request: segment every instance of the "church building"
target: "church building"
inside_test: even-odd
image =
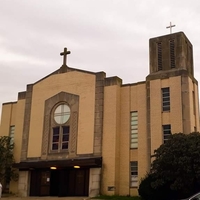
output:
[[[141,179],[150,169],[152,156],[157,148],[167,140],[171,134],[181,132],[187,134],[199,130],[199,112],[198,81],[194,78],[193,57],[193,49],[192,45],[183,32],[162,36],[149,39],[149,73],[144,81],[127,84],[123,84],[119,77],[107,77],[105,72],[94,72],[68,67],[66,61],[67,56],[70,52],[65,48],[63,52],[63,65],[52,73],[34,83],[27,85],[26,90],[18,93],[18,98],[16,102],[3,103],[0,130],[0,136],[11,136],[15,145],[14,151],[15,163],[13,167],[17,168],[19,172],[19,181],[11,181],[9,187],[10,192],[16,193],[20,196],[95,196],[99,194],[112,195],[137,195],[137,190]]]

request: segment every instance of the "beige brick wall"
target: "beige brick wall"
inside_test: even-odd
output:
[[[147,170],[147,145],[146,116],[146,87],[145,83],[135,85],[123,87],[121,89],[121,122],[120,145],[120,176],[119,180],[120,184],[120,191],[119,189],[121,195],[137,195],[137,188],[130,188],[130,161],[138,161],[138,180],[146,174]],[[130,111],[138,111],[138,149],[130,149]]]
[[[199,104],[198,95],[198,87],[193,81],[193,80],[188,77],[189,87],[189,94],[190,110],[190,132],[194,132],[196,128],[198,131],[199,129],[199,106],[198,102]]]
[[[153,154],[155,149],[157,149],[163,142],[163,138],[162,125],[169,124],[171,124],[171,129],[172,133],[183,132],[183,126],[182,119],[183,121],[182,112],[182,104],[181,83],[181,78],[182,77],[179,76],[175,77],[171,77],[166,79],[160,80],[161,79],[153,80],[150,83],[151,87],[150,92],[151,90],[151,116],[151,154]],[[163,112],[162,109],[162,96],[161,89],[165,87],[170,87],[170,112]]]
[[[183,132],[182,113],[182,108],[181,91],[181,77],[177,76],[179,77],[171,77],[169,78],[170,96],[170,112],[169,114],[168,112],[169,118],[169,124],[171,124],[171,129],[172,133],[174,133]],[[167,114],[167,113],[163,113],[163,115],[164,117],[164,114]]]
[[[113,85],[115,86],[111,86],[105,87],[104,94],[104,114],[103,119],[104,117],[103,124],[104,124],[103,131],[103,141],[102,154],[103,158],[102,175],[102,193],[105,194],[111,195],[116,194],[117,191],[118,193],[118,183],[116,179],[117,173],[118,173],[119,165],[117,166],[118,161],[119,163],[119,157],[117,148],[118,148],[119,141],[117,137],[118,133],[120,130],[119,115],[120,117],[120,106],[119,102],[120,96],[120,88],[121,87]],[[115,187],[115,191],[108,191],[108,187]]]
[[[193,93],[194,89],[194,85],[191,79],[188,77],[189,87],[189,91],[188,93],[189,97],[190,113],[189,111],[190,122],[189,133],[194,132],[194,128],[196,125],[195,121],[194,108]]]
[[[14,152],[15,162],[20,162],[21,151],[22,141],[23,128],[24,118],[25,102],[25,100],[18,100],[16,107],[15,122],[15,126],[14,141],[15,145],[14,148]]]
[[[129,86],[125,87],[122,87],[121,90],[121,106],[120,104],[121,110],[121,120],[120,125],[121,123],[120,142],[120,147],[119,145],[120,153],[120,170],[119,174],[120,176],[118,181],[120,181],[120,184],[119,191],[121,195],[128,195],[129,193],[129,184],[130,180],[129,176],[130,172],[130,118],[131,100],[130,102],[131,96],[131,87]]]
[[[148,160],[149,160],[148,156],[147,139],[148,135],[147,137],[147,111],[146,92],[146,84],[139,84],[137,87],[137,98],[138,116],[138,158],[138,167],[139,165],[138,172],[138,180],[140,181],[141,178],[144,177],[144,176],[148,170],[148,164],[149,166]],[[130,190],[134,193],[135,193],[135,190]]]
[[[105,88],[104,114],[104,126],[103,149],[103,182],[102,193],[110,195],[114,194],[127,195],[137,195],[137,188],[130,188],[130,161],[138,161],[140,166],[139,171],[139,179],[144,176],[147,171],[147,156],[146,123],[146,87],[144,82],[143,84],[139,84],[130,86],[125,86],[120,88],[120,102],[116,100],[116,99],[119,94],[118,90],[119,90],[118,86],[111,86]],[[138,145],[138,149],[130,149],[130,111],[138,111],[139,124],[138,129],[139,140]],[[116,186],[115,191],[107,191],[107,186]],[[116,115],[120,115],[120,120],[117,124],[118,120]],[[111,145],[111,140],[113,142]]]
[[[41,145],[43,128],[44,102],[47,99],[62,91],[78,95],[80,99],[79,104],[78,132],[77,151],[78,154],[82,154],[93,153],[94,117],[95,92],[95,75],[74,71],[66,73],[53,75],[39,82],[33,86],[33,91],[31,113],[31,119],[29,136],[28,157],[41,157]],[[36,143],[38,144],[38,148],[34,148]]]
[[[161,100],[161,87],[162,87],[160,78],[159,80],[154,80],[150,82],[150,113],[151,131],[151,155],[155,154],[154,153],[154,150],[158,148],[163,141],[162,132],[162,119]]]
[[[12,103],[4,104],[2,108],[2,119],[1,121],[2,125],[0,131],[0,136],[9,136],[10,128],[10,126],[15,126],[14,139],[14,154],[15,162],[20,162],[21,148],[22,136],[23,130],[24,114],[24,110],[25,100],[19,100],[18,102]],[[13,193],[17,194],[18,192],[18,181],[12,181],[10,182],[9,191],[11,191]]]
[[[3,103],[2,110],[1,124],[0,129],[0,136],[9,136],[10,126],[15,125],[15,121],[16,105],[17,103],[16,102],[12,103],[13,102],[4,104]]]
[[[195,101],[196,105],[195,106],[196,110],[195,114],[196,113],[195,117],[196,127],[197,131],[200,131],[199,116],[199,98],[198,85],[194,83],[194,87],[195,97]]]

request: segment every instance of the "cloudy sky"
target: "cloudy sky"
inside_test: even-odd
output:
[[[65,46],[72,52],[68,57],[68,66],[95,72],[102,71],[106,72],[107,76],[118,76],[123,79],[123,83],[129,83],[143,81],[148,74],[149,66],[149,38],[169,34],[169,29],[166,29],[170,22],[176,25],[172,32],[183,31],[189,39],[193,45],[195,70],[195,78],[200,81],[200,56],[197,55],[200,51],[200,11],[200,2],[196,0],[112,0],[23,0],[0,0],[0,112],[2,102],[16,101],[18,92],[26,90],[26,85],[35,82],[45,76],[59,68],[62,64],[62,58],[60,54]]]

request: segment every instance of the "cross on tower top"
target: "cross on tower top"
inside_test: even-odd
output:
[[[61,56],[63,56],[63,65],[66,65],[67,59],[67,54],[70,54],[71,52],[66,50],[68,49],[65,47],[63,52],[60,53]]]
[[[170,35],[172,32],[172,28],[176,26],[171,24],[173,23],[170,22],[170,26],[165,27],[168,28],[170,28]]]

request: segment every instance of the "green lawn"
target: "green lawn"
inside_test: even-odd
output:
[[[134,197],[120,196],[109,196],[101,195],[103,196],[99,196],[92,199],[96,199],[111,200],[141,200],[141,198],[139,197]]]

